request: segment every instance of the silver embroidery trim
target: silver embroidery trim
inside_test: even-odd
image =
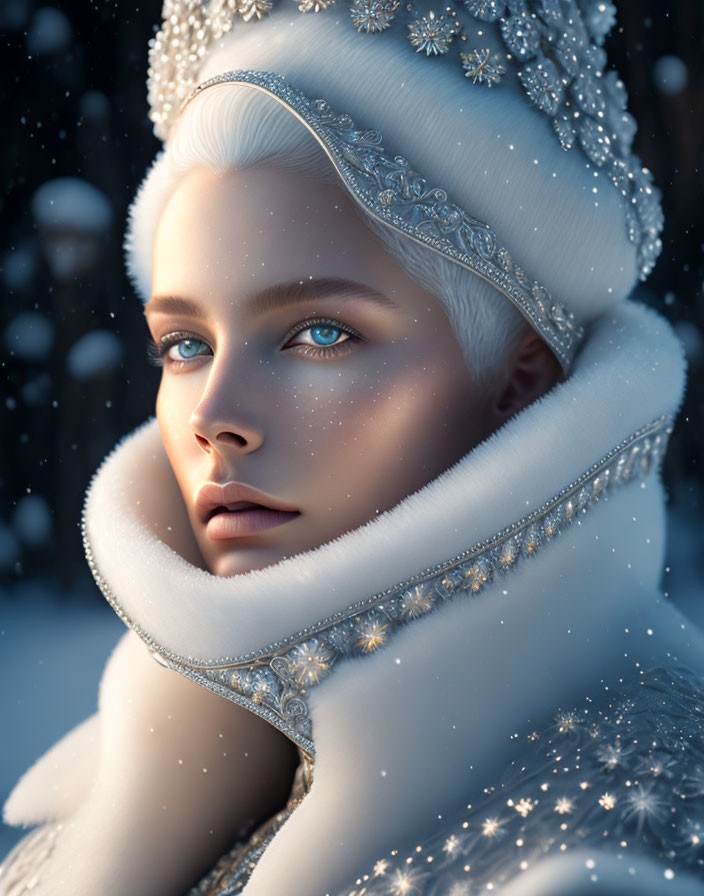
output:
[[[580,148],[590,164],[603,171],[623,197],[628,237],[637,249],[638,276],[645,281],[663,248],[660,236],[664,223],[660,191],[654,186],[652,174],[632,151],[637,124],[627,109],[628,93],[616,70],[606,70],[608,59],[603,43],[616,22],[616,9],[611,0],[471,0],[461,0],[420,13],[411,2],[401,4],[399,0],[354,0],[349,8],[350,21],[360,33],[375,34],[388,29],[403,30],[413,51],[431,59],[450,53],[473,84],[490,86],[500,82],[510,64],[531,104],[547,116],[564,151]],[[161,28],[149,42],[148,97],[155,134],[166,140],[179,112],[183,100],[195,86],[198,73],[214,42],[233,29],[270,15],[275,0],[164,0]],[[506,52],[471,46],[484,32],[484,27],[473,37],[464,30],[468,12],[474,22],[493,22]],[[301,0],[297,7],[302,13],[322,12],[337,0]],[[334,27],[344,27],[338,15]]]
[[[641,855],[660,861],[664,892],[681,892],[673,878],[682,874],[695,875],[704,884],[704,682],[700,675],[671,661],[606,685],[602,693],[580,705],[558,713],[547,726],[521,736],[520,750],[495,785],[487,787],[452,820],[439,816],[435,833],[407,851],[395,849],[378,860],[352,887],[335,893],[347,896],[396,896],[400,894],[477,894],[500,889],[549,856],[584,847],[617,855],[628,864]]]
[[[204,660],[178,655],[164,648],[126,614],[97,567],[88,537],[85,505],[82,518],[82,537],[87,560],[98,587],[120,618],[154,651],[155,659],[214,692],[249,709],[278,728],[313,758],[315,754],[307,696],[310,690],[326,679],[340,660],[371,654],[388,644],[394,634],[414,620],[421,618],[456,596],[472,596],[480,593],[498,576],[507,574],[523,559],[533,556],[617,487],[644,477],[656,469],[665,453],[674,418],[666,414],[633,433],[548,502],[515,523],[450,560],[427,569],[401,583],[358,602],[286,638],[243,656]]]
[[[374,219],[459,264],[493,285],[507,297],[547,342],[567,373],[585,332],[564,304],[554,301],[547,289],[529,278],[499,243],[495,232],[486,224],[472,217],[451,201],[443,188],[428,186],[426,180],[412,169],[404,156],[386,156],[379,131],[359,129],[348,115],[335,113],[324,99],[311,99],[281,76],[270,72],[240,70],[222,73],[198,85],[184,101],[181,111],[198,95],[211,87],[228,84],[246,84],[266,93],[287,107],[319,141],[355,201]]]

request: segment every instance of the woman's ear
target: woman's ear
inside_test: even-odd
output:
[[[561,367],[557,359],[540,336],[532,328],[528,328],[518,345],[511,354],[492,407],[499,425],[531,403],[554,386],[562,377]]]

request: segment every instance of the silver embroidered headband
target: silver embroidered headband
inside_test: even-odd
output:
[[[378,130],[360,130],[348,115],[335,113],[324,99],[312,100],[277,73],[240,70],[220,74],[197,86],[185,100],[183,108],[202,92],[218,85],[244,84],[264,92],[289,109],[318,140],[355,201],[373,218],[459,264],[492,284],[508,297],[550,347],[567,373],[584,333],[571,312],[562,303],[554,301],[547,290],[535,281],[531,283],[488,225],[472,217],[450,201],[442,188],[429,186],[424,178],[411,169],[405,157],[386,155]]]
[[[509,66],[513,67],[530,101],[550,118],[563,150],[579,146],[592,164],[606,173],[624,198],[628,237],[636,247],[639,278],[646,279],[663,247],[660,238],[663,222],[659,191],[654,187],[651,174],[631,151],[637,123],[628,112],[626,88],[615,70],[604,72],[608,59],[602,45],[617,17],[612,0],[454,0],[421,16],[411,0],[348,0],[351,25],[361,33],[378,35],[395,24],[405,28],[410,48],[432,59],[457,50],[461,67],[472,84],[490,87],[501,81]],[[148,84],[149,101],[156,134],[165,140],[184,101],[195,86],[202,59],[210,46],[233,28],[236,22],[252,24],[271,12],[274,0],[164,0],[162,27],[150,42]],[[459,13],[484,23],[496,22],[506,51],[503,55],[482,47],[469,47]],[[300,13],[322,13],[339,0],[278,0],[295,3]]]

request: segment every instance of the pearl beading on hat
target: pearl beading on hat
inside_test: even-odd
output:
[[[649,275],[662,248],[660,234],[664,224],[659,191],[653,184],[652,174],[631,151],[637,124],[628,112],[626,88],[615,70],[605,72],[607,57],[602,45],[617,16],[612,0],[456,0],[420,16],[412,4],[393,0],[354,0],[350,5],[351,24],[361,33],[374,34],[389,29],[397,18],[405,25],[410,46],[427,57],[443,56],[458,46],[461,66],[471,83],[489,87],[500,82],[511,64],[531,102],[550,118],[563,150],[579,146],[593,166],[605,173],[624,198],[628,237],[637,248],[638,275],[643,281]],[[251,24],[272,12],[272,0],[164,0],[162,26],[149,45],[148,96],[156,134],[166,140],[185,98],[193,91],[205,52],[239,21]],[[506,51],[505,56],[482,47],[468,47],[460,13],[483,22],[497,22]],[[294,0],[302,13],[321,13],[338,0]]]

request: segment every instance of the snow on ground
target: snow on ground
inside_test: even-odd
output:
[[[45,588],[25,582],[10,594],[0,592],[0,715],[3,721],[3,735],[0,739],[0,804],[4,802],[21,774],[65,733],[96,710],[100,675],[110,652],[126,628],[97,592],[94,601],[62,595],[60,600]],[[0,824],[0,861],[23,834],[23,830]]]

